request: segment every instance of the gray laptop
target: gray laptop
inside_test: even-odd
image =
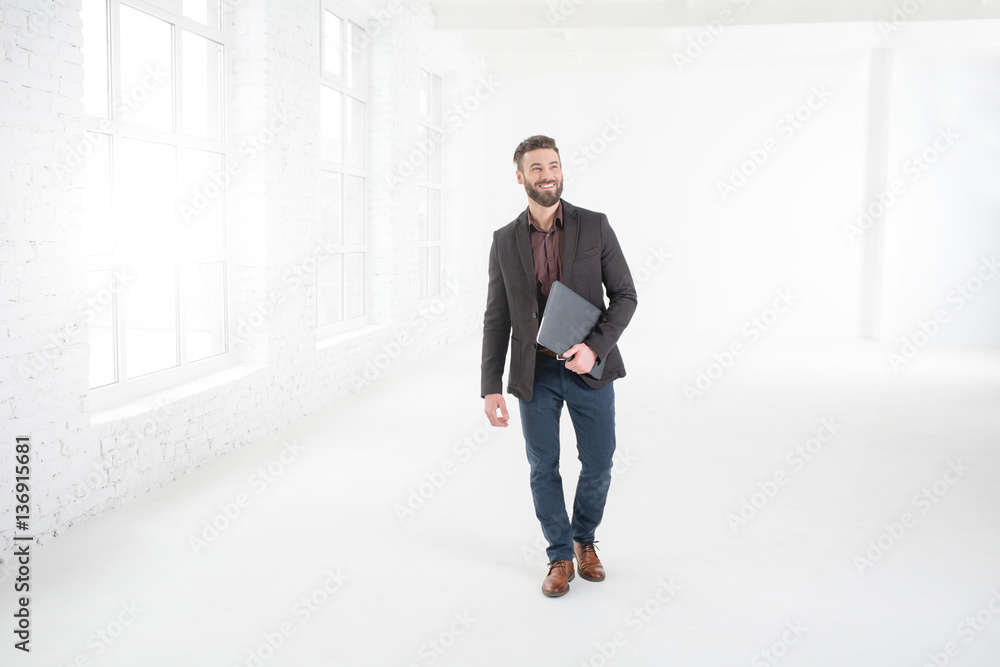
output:
[[[554,281],[551,287],[536,340],[540,344],[559,355],[586,338],[601,317],[602,311],[559,281]],[[588,374],[597,379],[601,379],[606,359],[601,359]]]

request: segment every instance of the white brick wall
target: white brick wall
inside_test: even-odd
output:
[[[229,5],[232,146],[276,122],[285,126],[255,159],[246,162],[227,193],[235,256],[230,268],[235,320],[247,319],[279,289],[284,297],[246,339],[231,339],[240,365],[111,410],[92,412],[88,397],[88,330],[78,311],[86,302],[79,222],[83,191],[53,173],[58,154],[82,136],[81,25],[79,0],[56,4],[28,3],[0,10],[0,288],[0,487],[11,488],[13,437],[28,434],[34,442],[32,531],[44,542],[80,522],[107,511],[342,397],[447,343],[477,330],[482,316],[484,274],[482,155],[484,129],[474,115],[445,132],[443,181],[443,297],[417,301],[416,187],[406,181],[391,189],[386,180],[416,141],[415,100],[420,62],[447,63],[435,69],[444,77],[445,111],[471,93],[485,72],[434,30],[430,5],[423,1],[360,5],[371,19],[369,107],[369,233],[370,329],[326,344],[317,344],[315,276],[307,272],[301,284],[290,287],[282,277],[314,252],[318,229],[319,0],[243,0]],[[10,554],[13,523],[10,497],[0,500],[0,559]],[[392,346],[403,335],[406,345]]]
[[[33,480],[35,484],[32,532],[54,534],[59,528],[59,500],[51,491],[73,473],[73,466],[95,451],[97,444],[85,410],[88,364],[87,331],[76,326],[77,306],[85,301],[82,263],[76,253],[82,190],[58,178],[53,166],[61,148],[80,137],[82,105],[79,2],[59,4],[24,3],[19,7],[4,7],[0,29],[0,129],[0,297],[0,434],[0,487],[12,490],[14,437],[29,434],[34,442]],[[13,527],[12,496],[8,491],[0,504],[0,549],[7,554]]]

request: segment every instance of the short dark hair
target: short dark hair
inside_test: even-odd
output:
[[[518,171],[522,170],[521,160],[525,153],[539,149],[553,149],[558,156],[559,152],[554,139],[543,135],[534,135],[522,141],[517,147],[514,153],[513,161]]]

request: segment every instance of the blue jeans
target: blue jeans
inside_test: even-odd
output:
[[[613,382],[600,389],[591,388],[575,373],[566,369],[564,362],[548,356],[537,355],[532,401],[519,400],[521,422],[530,469],[530,483],[536,514],[549,545],[547,552],[549,560],[573,560],[573,542],[593,542],[596,529],[601,522],[611,479],[612,459],[616,448]],[[567,406],[576,434],[578,455],[582,467],[575,494],[572,523],[568,520],[559,466],[560,454],[559,424],[564,401]]]

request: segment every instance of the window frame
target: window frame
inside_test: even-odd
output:
[[[318,123],[320,142],[317,186],[319,202],[323,200],[321,192],[324,173],[339,174],[341,193],[339,197],[341,240],[331,244],[322,231],[322,219],[318,220],[319,232],[316,247],[316,337],[320,340],[367,327],[370,321],[371,295],[370,240],[368,195],[370,184],[370,155],[368,138],[370,123],[369,91],[370,73],[369,41],[365,25],[365,15],[350,4],[337,0],[321,0],[318,4],[319,55],[317,84],[321,99],[324,86],[341,95],[340,129],[342,156],[340,162],[326,159],[323,154],[322,115]],[[341,52],[349,37],[348,23],[363,36],[364,45],[360,69],[361,87],[352,87],[349,82],[348,68],[350,63],[341,62],[342,71],[339,76],[326,69],[325,12],[329,12],[341,20]],[[341,310],[340,320],[324,323],[320,319],[324,291],[319,279],[321,265],[330,261],[335,256],[341,256],[338,300]],[[360,243],[347,243],[343,235],[347,225],[345,218],[346,177],[362,178],[361,207],[361,229],[362,239]],[[348,254],[362,254],[362,272],[361,315],[347,319],[345,309],[349,301],[346,280]],[[361,119],[360,166],[349,164],[348,155],[351,143],[348,133],[350,120],[349,107],[352,100],[360,102],[364,109]],[[316,106],[322,114],[322,103]],[[317,215],[322,216],[322,208]]]
[[[425,161],[426,165],[427,178],[415,177],[418,195],[426,197],[427,217],[427,231],[430,231],[431,207],[431,192],[438,191],[438,207],[437,214],[438,234],[436,239],[430,239],[428,234],[422,234],[418,231],[417,251],[418,255],[418,299],[423,303],[441,295],[442,288],[444,255],[443,246],[443,213],[444,205],[442,140],[444,133],[443,118],[444,78],[429,67],[420,66],[418,70],[418,77],[422,80],[424,72],[428,75],[430,85],[428,99],[428,113],[423,115],[418,98],[417,119],[418,130],[424,127],[431,142],[431,147]],[[430,292],[431,277],[429,260],[426,269],[422,264],[421,256],[426,250],[428,259],[432,248],[438,248],[437,282],[437,292]],[[438,161],[436,181],[431,166],[433,159]]]
[[[187,149],[220,154],[223,166],[228,165],[232,155],[229,137],[231,88],[231,47],[227,30],[228,10],[225,2],[219,2],[219,29],[183,16],[182,1],[153,3],[142,0],[105,0],[105,48],[107,56],[107,117],[83,114],[82,131],[100,134],[108,149],[109,198],[112,234],[111,254],[86,254],[86,271],[112,271],[114,284],[110,303],[115,381],[88,389],[91,409],[102,410],[200,378],[233,365],[235,357],[229,340],[234,329],[232,276],[233,258],[232,228],[228,217],[228,189],[223,188],[220,201],[223,230],[223,246],[219,249],[192,250],[180,244],[178,251],[162,262],[151,253],[126,256],[120,252],[120,231],[117,217],[121,203],[117,194],[123,140],[143,141],[171,147],[173,155],[173,172],[177,178],[180,152]],[[163,130],[142,126],[123,118],[118,106],[122,96],[121,10],[122,4],[170,24],[172,120],[171,129]],[[127,357],[128,337],[120,287],[128,288],[130,270],[158,266],[172,267],[173,271],[175,346],[176,365],[132,378],[128,377]],[[220,45],[219,136],[214,139],[182,132],[184,83],[184,35],[186,31]],[[182,266],[205,263],[222,263],[222,352],[194,361],[186,359],[187,337],[181,273]],[[184,202],[180,184],[174,180],[178,205]]]

